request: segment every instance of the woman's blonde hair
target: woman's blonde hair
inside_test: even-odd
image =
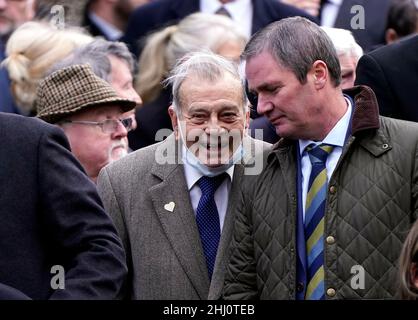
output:
[[[12,93],[17,104],[22,112],[28,114],[33,110],[38,84],[51,66],[71,53],[75,48],[86,44],[92,41],[92,37],[75,28],[69,29],[58,29],[45,22],[27,22],[14,31],[7,42],[6,49],[6,58],[2,64],[7,68],[11,82]]]
[[[230,41],[234,41],[240,44],[244,48],[247,38],[238,28],[232,20],[224,16],[201,13],[195,13],[183,19],[176,25],[170,26],[149,36],[149,37],[139,60],[139,73],[137,77],[136,88],[144,102],[148,102],[153,100],[160,94],[162,87],[161,82],[167,77],[170,71],[175,65],[177,61],[189,53],[203,50],[215,52],[224,44]]]

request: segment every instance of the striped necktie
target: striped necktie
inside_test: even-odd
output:
[[[305,299],[310,300],[321,300],[325,299],[324,273],[324,219],[327,188],[326,160],[328,156],[333,150],[333,146],[322,144],[315,147],[310,145],[306,148],[312,165],[312,170],[310,175],[306,200],[305,213],[305,236],[307,256],[308,261],[307,266],[308,273],[307,280],[307,287]]]

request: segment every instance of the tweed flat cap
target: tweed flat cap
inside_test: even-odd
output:
[[[125,111],[131,110],[136,106],[136,102],[119,97],[112,87],[106,82],[95,75],[90,66],[86,65],[76,65],[64,68],[53,73],[40,82],[37,92],[36,104],[37,112],[37,117],[50,123],[55,123],[65,117],[90,107],[103,105],[114,104],[119,106]]]

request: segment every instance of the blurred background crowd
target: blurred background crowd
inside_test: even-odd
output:
[[[131,112],[134,124],[128,138],[131,150],[135,150],[156,142],[156,133],[161,129],[172,129],[167,111],[171,101],[170,88],[161,85],[176,62],[189,52],[200,50],[209,50],[238,62],[240,54],[251,35],[271,22],[290,16],[302,15],[321,25],[332,39],[337,49],[343,73],[343,87],[347,88],[354,85],[357,63],[363,54],[417,32],[417,6],[415,0],[375,0],[363,1],[337,0],[260,0],[256,1],[242,0],[93,0],[86,1],[12,0],[0,2],[0,59],[2,66],[0,73],[0,111],[32,116],[37,114],[35,99],[39,82],[53,69],[53,65],[70,55],[78,48],[86,46],[97,37],[116,43],[124,53],[122,60],[112,59],[112,69],[118,69],[120,75],[107,78],[115,89],[119,88],[118,93],[137,102],[137,107]],[[250,130],[263,129],[263,140],[275,143],[278,139],[267,120],[259,116],[253,107]],[[84,56],[84,60],[78,62],[91,64],[98,59],[94,50],[103,52],[104,48],[97,48]],[[108,52],[111,58],[119,55]],[[120,61],[120,66],[113,66]]]

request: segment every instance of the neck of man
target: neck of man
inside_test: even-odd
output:
[[[345,114],[347,110],[348,106],[346,101],[343,95],[340,87],[336,87],[334,92],[326,96],[322,105],[320,109],[323,110],[323,115],[321,123],[318,127],[322,129],[313,140],[311,137],[311,140],[316,141],[322,141],[329,133],[335,126],[338,122]]]

